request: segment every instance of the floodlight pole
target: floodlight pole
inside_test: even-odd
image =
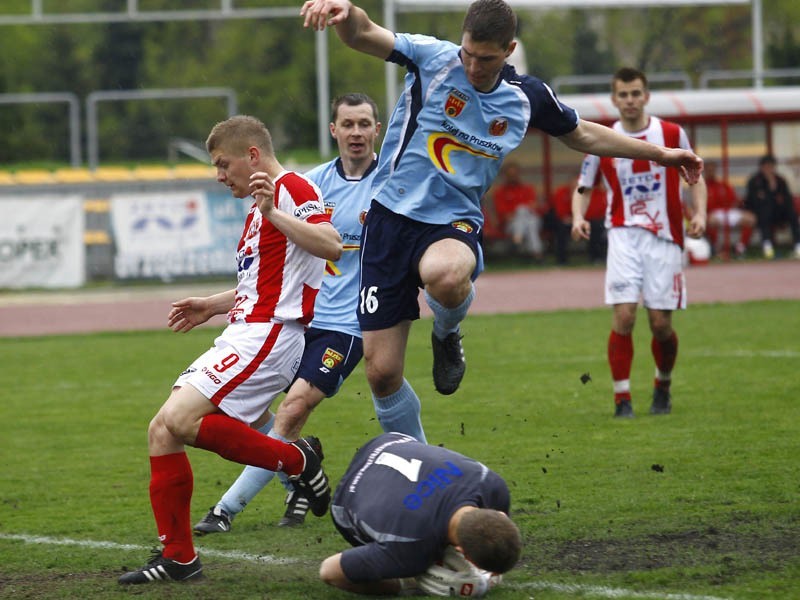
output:
[[[752,0],[751,6],[752,30],[752,35],[753,45],[752,49],[754,76],[754,87],[759,89],[763,87],[763,74],[764,70],[763,57],[763,36],[762,5],[761,0]]]
[[[317,87],[317,111],[318,133],[318,149],[322,162],[326,161],[331,149],[331,137],[328,128],[330,104],[330,93],[328,61],[327,27],[324,31],[316,31],[315,36]]]

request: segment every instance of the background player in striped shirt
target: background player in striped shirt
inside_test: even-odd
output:
[[[270,133],[262,122],[250,116],[235,116],[214,126],[206,142],[219,182],[229,187],[235,198],[255,197],[237,249],[238,283],[235,289],[205,298],[191,297],[174,303],[167,322],[174,331],[186,332],[217,314],[227,313],[229,323],[211,347],[177,378],[171,393],[148,427],[148,436],[151,471],[150,499],[162,547],[146,565],[119,578],[120,584],[140,584],[158,580],[187,580],[202,577],[202,566],[193,544],[190,516],[193,476],[184,446],[188,445],[208,450],[232,461],[287,473],[298,492],[307,497],[316,516],[326,513],[331,491],[317,455],[305,438],[289,444],[264,435],[250,426],[266,412],[274,398],[291,383],[304,348],[304,329],[313,317],[313,305],[322,280],[325,260],[337,260],[342,252],[341,239],[324,207],[319,189],[302,175],[285,170],[275,158]]]
[[[670,382],[678,350],[678,338],[672,326],[672,311],[686,307],[686,289],[682,263],[684,224],[681,178],[678,170],[642,160],[612,159],[587,156],[583,162],[577,188],[573,198],[573,237],[588,239],[590,228],[584,216],[598,172],[602,173],[608,192],[606,219],[608,242],[605,301],[613,307],[612,327],[608,342],[608,356],[614,387],[615,417],[630,417],[634,415],[631,401],[630,376],[633,357],[633,331],[639,299],[642,295],[652,333],[651,350],[657,365],[650,413],[667,415],[671,410]],[[691,150],[688,138],[682,127],[647,114],[645,108],[650,98],[646,76],[640,70],[624,67],[614,74],[612,84],[612,101],[621,116],[612,128],[627,136],[666,146]],[[706,185],[701,177],[697,185],[692,186],[691,218],[686,233],[693,238],[703,237],[706,225]]]
[[[381,127],[376,103],[364,94],[354,93],[338,97],[332,102],[330,131],[338,146],[339,157],[308,172],[306,176],[319,186],[323,194],[325,209],[343,239],[344,251],[338,261],[328,261],[315,307],[314,319],[305,335],[306,347],[295,380],[279,407],[273,424],[268,423],[260,429],[272,437],[284,441],[296,440],[313,409],[326,397],[334,396],[363,356],[361,334],[356,315],[358,296],[359,253],[363,221],[371,200],[370,189],[377,162],[375,146]],[[193,527],[199,535],[230,531],[232,519],[276,476],[273,471],[248,466],[203,519]],[[285,513],[278,526],[294,526],[302,523],[309,506],[307,498],[291,489],[287,496]]]
[[[653,145],[618,133],[609,128],[579,119],[574,110],[559,102],[552,90],[538,78],[516,72],[506,61],[515,49],[516,15],[504,0],[477,0],[469,6],[462,27],[461,46],[422,35],[394,33],[374,23],[364,10],[345,0],[307,0],[301,10],[305,26],[320,30],[333,25],[340,39],[351,48],[407,68],[405,87],[387,126],[373,188],[373,202],[366,221],[362,250],[359,320],[363,334],[366,370],[378,417],[385,431],[402,431],[424,441],[423,427],[404,417],[408,412],[397,407],[408,404],[421,413],[420,399],[404,377],[404,360],[411,323],[419,317],[418,290],[422,288],[434,315],[432,338],[434,385],[441,394],[455,393],[466,371],[459,327],[474,297],[473,281],[484,267],[480,242],[483,222],[480,201],[500,170],[503,159],[521,143],[530,127],[539,128],[580,152],[645,159],[680,168],[691,183],[698,179],[703,161],[688,150]]]

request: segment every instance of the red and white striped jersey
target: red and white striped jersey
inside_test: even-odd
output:
[[[599,171],[605,180],[607,189],[606,227],[641,227],[683,248],[684,234],[682,188],[679,170],[675,168],[668,168],[647,160],[600,157],[588,155],[583,160],[578,186],[592,187]],[[636,132],[626,132],[619,121],[613,124],[613,129],[620,133],[658,145],[692,150],[687,135],[679,125],[652,116],[646,129]]]
[[[325,260],[309,253],[295,244],[263,216],[254,202],[246,219],[242,236],[237,249],[238,277],[234,307],[228,312],[228,321],[265,322],[272,320],[285,322],[294,320],[306,325],[312,320],[314,303],[324,275]],[[274,200],[276,208],[301,220],[316,224],[330,221],[330,216],[326,214],[321,192],[318,187],[303,175],[290,171],[282,171],[275,180]]]

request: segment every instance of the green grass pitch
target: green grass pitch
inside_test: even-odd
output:
[[[681,345],[673,382],[673,414],[664,418],[647,415],[654,370],[645,313],[640,310],[632,378],[635,420],[614,420],[606,351],[611,312],[605,309],[498,316],[469,316],[464,325],[467,374],[459,392],[446,398],[435,393],[431,378],[430,321],[414,324],[407,357],[407,377],[421,397],[427,439],[478,458],[505,477],[512,491],[512,516],[523,531],[525,546],[521,563],[489,597],[498,599],[645,598],[658,600],[781,599],[800,598],[800,403],[800,303],[788,301],[693,306],[673,318]],[[345,547],[327,515],[289,532],[276,527],[285,493],[275,481],[235,520],[232,533],[197,540],[208,577],[198,584],[166,584],[123,589],[115,582],[124,567],[140,567],[157,541],[148,498],[147,426],[177,374],[212,342],[216,329],[206,327],[182,336],[166,331],[0,339],[0,465],[0,598],[267,598],[276,600],[355,597],[325,587],[316,579],[320,560]],[[358,445],[379,432],[363,372],[359,367],[336,398],[326,400],[311,417],[305,431],[323,439],[328,474],[335,483]],[[200,519],[242,468],[204,451],[189,449],[195,480],[192,518]]]

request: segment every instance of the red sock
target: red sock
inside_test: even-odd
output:
[[[155,518],[159,537],[164,546],[163,553],[165,557],[184,563],[192,561],[196,555],[192,540],[190,509],[193,486],[193,476],[186,452],[150,457],[151,472],[150,491],[151,504]]]
[[[608,340],[608,359],[611,370],[612,379],[616,382],[624,381],[630,379],[630,375],[633,357],[633,344],[631,335],[622,335],[612,330]],[[615,402],[618,403],[623,400],[631,401],[630,390],[623,390],[615,391]]]
[[[740,240],[743,246],[746,248],[748,247],[753,231],[753,227],[749,226],[742,226],[741,229]]]
[[[651,348],[657,370],[664,374],[670,374],[674,367],[676,361],[678,348],[678,339],[674,330],[670,336],[665,341],[658,341],[654,336],[651,341]],[[662,380],[657,378],[656,381],[660,387],[667,389],[670,383],[669,379]]]
[[[300,450],[288,444],[267,436],[241,422],[226,415],[214,413],[202,419],[194,446],[212,451],[227,459],[241,464],[254,466],[273,471],[282,471],[290,475],[300,474],[304,466],[304,456]]]
[[[718,232],[717,227],[708,227],[707,232],[712,249],[717,249]]]

